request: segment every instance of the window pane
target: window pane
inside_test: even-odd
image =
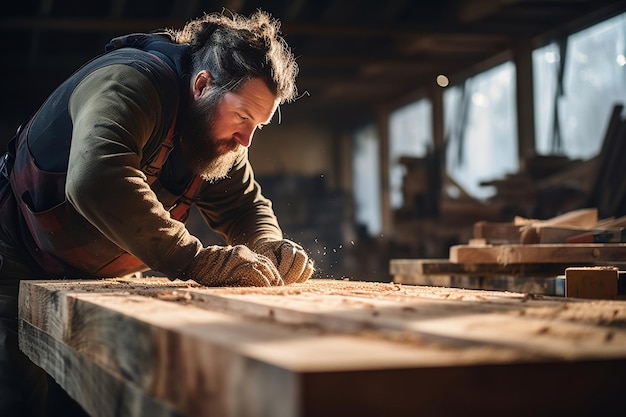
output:
[[[432,148],[432,105],[429,99],[422,99],[394,111],[390,114],[389,127],[390,189],[391,207],[395,209],[399,208],[403,205],[402,184],[406,169],[399,161],[400,157],[406,156],[411,157],[424,157]]]
[[[560,59],[558,47],[555,42],[544,47],[534,50],[532,55],[533,65],[533,70],[535,126],[535,144],[536,152],[541,155],[546,155],[554,153],[552,148],[554,101],[556,93],[558,73],[558,67]]]
[[[619,103],[626,104],[626,13],[569,36],[567,40],[562,96],[557,98],[561,144],[559,152],[573,159],[590,159],[601,151],[603,138],[610,115],[615,104]],[[551,44],[533,51],[533,59],[535,83],[536,129],[536,144],[537,152],[543,154],[554,152],[553,122],[554,104],[558,79],[557,73],[561,58],[556,44]]]
[[[444,94],[444,112],[447,142],[446,155],[446,166],[448,174],[455,181],[470,195],[479,199],[485,199],[494,195],[494,187],[480,187],[481,182],[497,179],[518,171],[517,129],[515,95],[515,68],[513,62],[507,62],[466,80],[464,86],[457,86],[447,89]]]
[[[353,188],[355,208],[355,219],[357,223],[366,227],[367,231],[370,236],[376,235],[380,233],[382,228],[381,221],[379,163],[379,138],[376,130],[373,126],[369,126],[356,132],[353,139]]]

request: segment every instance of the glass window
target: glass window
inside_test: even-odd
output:
[[[494,187],[482,187],[480,182],[503,178],[506,174],[518,172],[517,126],[515,96],[515,65],[510,61],[467,79],[463,84],[447,89],[444,93],[444,116],[447,142],[446,155],[446,167],[448,175],[470,195],[478,199],[487,199],[495,194]]]
[[[380,200],[381,191],[379,174],[380,170],[379,163],[379,138],[376,130],[374,126],[368,126],[356,132],[353,138],[353,162],[352,166],[353,174],[353,196],[355,207],[355,219],[356,223],[365,227],[370,236],[378,235],[381,231],[382,227],[382,223]]]
[[[424,157],[433,148],[432,129],[432,105],[429,99],[421,99],[415,102],[396,110],[390,114],[389,127],[390,189],[391,207],[396,210],[403,205],[402,182],[407,168],[399,162],[401,157]]]
[[[555,42],[533,51],[533,60],[536,134],[536,148],[538,154],[561,154],[574,159],[590,159],[600,152],[607,125],[614,106],[618,103],[626,104],[626,14],[622,14],[569,36],[561,47]],[[555,124],[555,113],[558,114],[558,124]],[[558,76],[562,69],[562,79]]]

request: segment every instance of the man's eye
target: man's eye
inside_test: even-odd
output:
[[[244,116],[240,114],[238,116],[240,119],[241,120],[243,121],[248,120],[248,117]]]

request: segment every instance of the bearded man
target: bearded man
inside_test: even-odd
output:
[[[0,181],[0,257],[0,415],[45,415],[46,381],[17,349],[17,296],[19,279],[111,277],[153,270],[175,279],[192,279],[207,286],[270,286],[304,282],[313,274],[313,263],[300,245],[284,238],[269,200],[262,195],[246,154],[256,130],[269,123],[280,104],[294,100],[297,65],[289,48],[279,33],[279,23],[261,10],[248,18],[235,14],[209,14],[188,23],[182,30],[168,30],[125,36],[111,40],[103,54],[83,66],[56,89],[28,122],[19,129],[2,161]],[[205,246],[185,228],[188,210],[196,204],[208,227],[223,237],[225,245]]]

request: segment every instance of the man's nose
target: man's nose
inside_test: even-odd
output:
[[[253,137],[255,130],[255,128],[254,128],[243,131],[237,132],[234,136],[235,140],[242,146],[247,148],[251,145]]]

